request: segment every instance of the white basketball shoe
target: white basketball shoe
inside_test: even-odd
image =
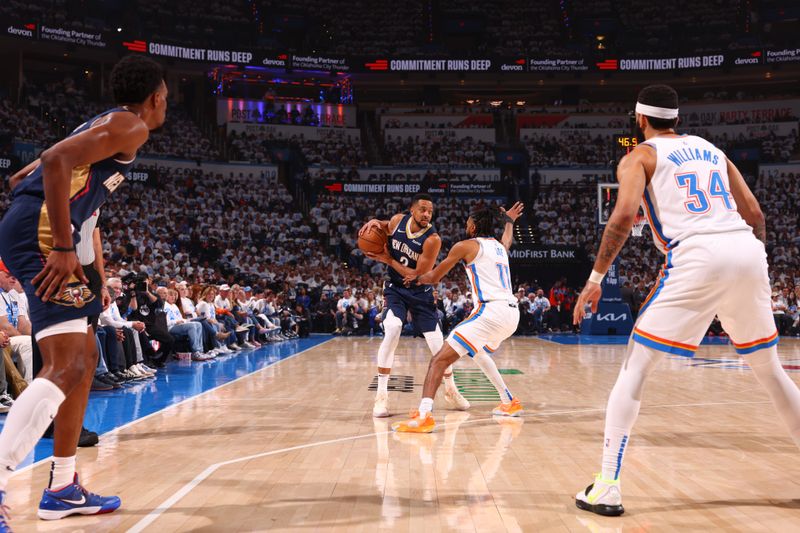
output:
[[[373,417],[380,418],[384,418],[389,416],[388,403],[388,394],[384,393],[377,393],[376,396],[373,409]]]
[[[603,479],[601,474],[597,474],[594,483],[588,486],[584,491],[580,492],[576,495],[576,506],[581,509],[605,516],[618,516],[624,514],[624,509],[622,505],[622,499],[619,480],[607,480]]]

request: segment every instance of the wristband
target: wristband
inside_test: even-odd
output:
[[[505,223],[513,225],[515,221],[508,215],[506,214],[504,215],[505,219]]]
[[[74,244],[70,247],[61,247],[55,246],[51,248],[52,253],[53,252],[74,252],[76,249]]]
[[[598,284],[601,284],[604,278],[605,274],[603,274],[594,270],[593,270],[591,274],[588,279],[589,283],[590,282]]]

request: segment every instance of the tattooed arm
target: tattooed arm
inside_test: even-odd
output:
[[[757,200],[751,191],[737,167],[729,160],[727,162],[727,168],[731,192],[736,203],[737,210],[747,224],[751,226],[756,237],[766,244],[766,227],[764,215]]]
[[[656,160],[656,154],[648,145],[642,145],[621,160],[617,172],[618,180],[620,184],[616,204],[604,231],[593,270],[604,275],[615,260],[628,238],[638,211],[647,181],[647,174],[652,175]],[[573,324],[579,324],[585,313],[585,305],[590,302],[593,313],[597,311],[597,306],[602,292],[599,284],[588,280],[574,308]]]

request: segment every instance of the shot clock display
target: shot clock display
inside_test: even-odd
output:
[[[637,137],[633,135],[622,135],[618,134],[613,136],[614,147],[613,145],[615,159],[619,160],[623,156],[631,152],[638,145],[639,141]]]

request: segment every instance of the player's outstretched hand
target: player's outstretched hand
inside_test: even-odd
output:
[[[51,251],[47,259],[45,266],[40,273],[32,279],[32,284],[37,287],[35,294],[45,302],[49,301],[51,296],[62,293],[66,289],[71,277],[75,277],[83,283],[88,285],[88,280],[84,274],[75,252],[61,252]]]
[[[597,312],[598,307],[598,303],[602,294],[602,290],[600,284],[587,281],[586,285],[580,295],[574,307],[573,320],[573,325],[579,325],[585,316],[585,308],[587,303],[591,304],[591,309],[593,313]]]
[[[363,225],[361,229],[359,230],[358,235],[360,237],[371,230],[373,228],[377,228],[381,227],[381,222],[376,219],[370,219],[367,223]]]
[[[509,210],[505,210],[502,206],[501,209],[502,213],[509,217],[514,222],[520,217],[524,209],[524,204],[521,202],[516,202]]]
[[[387,247],[384,247],[383,252],[377,253],[365,252],[365,255],[369,258],[379,262],[384,263],[388,265],[391,264],[392,259]]]

